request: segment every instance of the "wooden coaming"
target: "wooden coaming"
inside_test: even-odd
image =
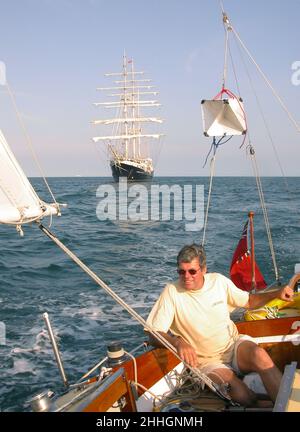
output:
[[[142,354],[136,358],[137,367],[138,375],[137,377],[138,383],[142,384],[144,387],[149,388],[162,378],[176,366],[180,363],[180,360],[176,357],[169,351],[163,348],[157,348]],[[129,380],[134,380],[134,365],[132,360],[127,361],[129,362],[123,363],[121,367],[125,369],[127,376]],[[138,390],[139,396],[145,392],[140,388]],[[117,371],[117,368],[113,369]]]
[[[267,336],[292,334],[300,328],[300,315],[295,317],[286,317],[282,318],[268,319],[253,321],[247,321],[239,322],[235,323],[237,327],[240,334],[246,334],[253,337]]]

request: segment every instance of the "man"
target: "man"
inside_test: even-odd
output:
[[[259,308],[276,297],[290,302],[293,297],[293,291],[288,285],[277,291],[258,294],[250,294],[237,288],[232,281],[218,273],[207,273],[205,252],[202,247],[194,244],[182,248],[177,257],[179,280],[174,283],[167,284],[148,317],[147,323],[166,338],[176,349],[181,358],[193,367],[197,367],[219,385],[224,381],[230,384],[230,389],[229,393],[232,399],[245,406],[253,405],[256,401],[256,395],[236,375],[252,372],[257,372],[261,378],[270,398],[274,402],[278,392],[281,379],[281,373],[265,350],[261,348],[246,335],[239,335],[236,326],[230,318],[228,306],[250,308]],[[156,346],[161,346],[159,342],[151,336],[150,343]]]

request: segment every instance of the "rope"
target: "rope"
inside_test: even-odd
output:
[[[239,35],[234,28],[230,22],[231,29],[238,40],[252,61],[263,78],[264,80],[270,88],[273,94],[278,101],[292,123],[295,127],[298,132],[300,132],[300,126],[288,109],[284,102],[280,96],[274,88],[272,84],[253,57],[250,52],[241,39]]]
[[[225,43],[224,58],[223,77],[222,84],[222,88],[225,88],[226,79],[227,75],[227,67],[228,49],[229,30],[228,26],[226,26],[226,21],[224,21],[226,19],[226,15],[224,14],[223,13],[223,18],[225,35]]]
[[[215,171],[216,152],[217,152],[218,147],[227,143],[232,137],[231,135],[227,140],[222,142],[222,141],[225,137],[225,135],[220,138],[218,142],[216,142],[216,137],[213,137],[213,141],[210,149],[203,166],[203,168],[206,164],[209,156],[213,149],[213,156],[211,160],[210,167],[210,180],[208,198],[206,209],[204,225],[203,232],[203,236],[201,245],[204,246],[205,240],[206,232],[208,221],[208,215],[210,204],[212,189],[212,184]]]
[[[196,368],[194,368],[181,359],[173,345],[164,338],[159,332],[154,330],[141,316],[124,301],[102,280],[90,269],[70,250],[53,234],[40,223],[39,227],[44,234],[48,237],[59,247],[87,274],[100,286],[119,304],[135,319],[145,328],[165,347],[188,368],[213,391],[222,398],[229,401],[233,404],[230,396],[223,391],[220,386],[213,382],[208,376],[201,372]]]
[[[256,180],[260,200],[264,218],[270,249],[276,280],[279,281],[279,274],[275,254],[271,233],[267,210],[264,198],[263,190],[260,176],[259,175],[257,162],[255,156],[255,151],[250,142],[250,138],[248,133],[248,138],[249,142],[248,147],[250,151],[251,159]],[[281,105],[286,112],[298,131],[300,131],[300,127],[299,126],[290,113],[280,97],[249,51],[233,27],[229,19],[224,10],[222,1],[220,1],[220,6],[222,10],[224,27],[227,27],[227,34],[229,30],[231,30],[259,71]],[[253,92],[255,96],[266,128],[278,161],[281,171],[284,177],[283,170],[281,166],[279,158],[275,148],[274,143],[261,108],[256,92],[254,90],[253,84],[245,64],[243,57],[242,58]],[[231,96],[230,92],[223,88],[220,95],[224,92]],[[242,144],[240,148],[244,145],[246,137],[245,136]],[[244,112],[245,121],[247,126],[246,116]],[[237,78],[235,73],[236,82]],[[229,49],[230,55],[231,57],[231,53]],[[288,190],[287,183],[286,186]],[[247,131],[248,127],[246,127]]]
[[[236,70],[233,59],[230,47],[229,45],[229,52],[231,63],[232,68],[235,79],[236,86],[239,97],[240,100],[241,98],[241,94],[239,85],[237,75]]]
[[[210,169],[210,181],[209,188],[208,199],[206,209],[204,226],[203,230],[203,234],[202,241],[201,245],[204,246],[205,242],[206,231],[208,222],[208,215],[210,204],[211,195],[212,189],[212,183],[214,175],[215,167],[216,154],[215,153],[211,160]]]
[[[275,275],[276,281],[280,282],[279,281],[279,275],[274,248],[271,232],[266,205],[264,197],[261,179],[259,174],[258,167],[255,155],[255,151],[252,145],[250,143],[249,147],[249,151],[255,176],[259,195],[260,200],[264,218],[267,234],[273,264]]]
[[[39,162],[35,152],[32,144],[31,139],[28,133],[17,106],[14,95],[9,86],[8,82],[6,82],[6,86],[8,90],[9,95],[11,98],[16,114],[17,117],[26,140],[26,142],[34,160],[38,168],[47,188],[54,202],[57,206],[58,208],[58,203],[57,203],[50,187],[46,179],[45,175]]]
[[[274,140],[272,136],[271,131],[269,126],[261,104],[258,96],[256,91],[244,58],[241,52],[240,46],[235,38],[236,45],[242,62],[250,84],[253,93],[265,128],[272,147],[284,182],[285,188],[288,194],[290,200],[293,200],[292,194],[282,165],[280,159],[278,152],[276,148]],[[249,130],[248,135],[249,137]]]
[[[159,402],[159,406],[156,406],[154,399],[153,403],[154,407],[154,411],[161,411],[169,405],[174,404],[179,404],[182,402],[188,402],[196,401],[203,405],[205,402],[205,410],[207,410],[206,404],[208,400],[213,401],[213,395],[210,395],[203,392],[204,389],[202,384],[197,377],[194,376],[193,373],[186,369],[185,369],[180,373],[176,372],[178,371],[173,371],[173,376],[174,377],[170,376],[170,380],[175,380],[174,389],[171,394],[167,392],[159,397],[161,398],[156,397]],[[215,373],[210,373],[217,375],[225,389],[228,385],[219,374]],[[214,410],[211,406],[208,410]]]

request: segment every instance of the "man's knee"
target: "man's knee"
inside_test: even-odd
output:
[[[275,365],[274,364],[271,358],[267,352],[262,348],[258,346],[254,346],[252,354],[251,352],[250,361],[253,371],[258,372],[271,368]]]

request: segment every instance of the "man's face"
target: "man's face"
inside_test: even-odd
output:
[[[184,262],[180,263],[178,268],[179,278],[182,285],[186,290],[196,290],[202,288],[204,281],[204,274],[207,272],[205,267],[202,271],[199,264],[199,258],[195,258],[189,263]]]

